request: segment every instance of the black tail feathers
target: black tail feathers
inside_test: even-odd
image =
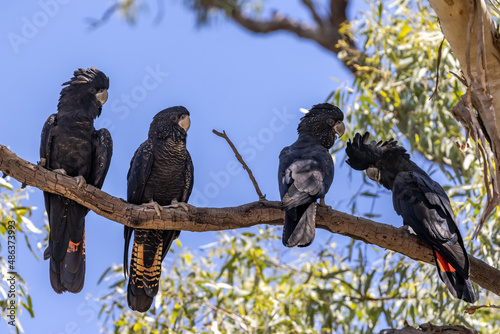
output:
[[[130,309],[140,312],[144,312],[148,311],[152,304],[155,295],[151,296],[146,294],[144,289],[140,288],[129,280],[127,291],[127,301]]]
[[[282,239],[283,244],[287,247],[304,247],[308,246],[313,242],[315,234],[315,223],[317,207],[317,202],[311,202],[288,210],[285,214],[285,221]]]
[[[445,260],[441,254],[434,250],[434,255],[439,275],[442,281],[444,282],[448,289],[454,297],[461,299],[469,303],[475,303],[477,299],[475,292],[469,277],[465,277],[454,268],[450,263]]]
[[[44,253],[44,259],[50,259],[50,278],[51,284],[55,292],[60,293],[67,291],[74,293],[80,292],[83,288],[85,276],[85,219],[88,209],[70,200],[57,195],[44,193],[49,221],[50,227],[49,242],[49,246]]]
[[[50,246],[44,253],[44,258],[46,259],[50,258],[50,280],[52,287],[56,293],[62,293],[66,291],[73,293],[78,293],[83,289],[85,277],[85,243],[83,238],[80,242],[76,243],[70,241],[66,252],[61,262],[56,260],[50,255]]]

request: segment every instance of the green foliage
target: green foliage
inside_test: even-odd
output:
[[[233,10],[237,9],[253,16],[257,16],[261,15],[265,0],[183,0],[184,4],[193,10],[196,15],[196,21],[198,25],[205,25],[212,21],[217,17],[231,17]],[[143,2],[136,0],[120,0],[108,10],[116,12],[125,19],[128,24],[135,24],[138,18],[142,12],[149,9],[154,6],[154,2],[150,1]],[[163,10],[162,5],[157,4],[157,17],[161,17],[163,13],[161,11]]]
[[[106,328],[112,333],[229,333],[234,332],[257,333],[372,333],[388,326],[401,328],[406,320],[411,323],[422,323],[427,321],[475,326],[489,333],[500,331],[500,315],[486,311],[488,320],[487,324],[475,316],[464,315],[463,311],[467,304],[450,296],[445,287],[439,280],[433,266],[405,260],[399,255],[367,246],[360,242],[352,242],[347,248],[339,249],[333,242],[317,253],[311,250],[284,250],[277,239],[281,228],[260,228],[257,233],[221,233],[218,241],[202,247],[196,253],[185,251],[174,258],[174,263],[165,263],[159,291],[152,308],[144,314],[131,311],[125,304],[126,284],[121,266],[113,266],[103,275],[103,280],[109,287],[110,293],[102,298],[101,316],[105,318]],[[367,257],[367,247],[370,253],[377,253]]]
[[[27,246],[38,260],[32,246],[33,242],[32,235],[41,233],[41,231],[35,227],[29,218],[31,217],[32,208],[23,205],[21,201],[29,199],[29,190],[15,189],[9,181],[0,177],[0,234],[3,238],[0,238],[0,294],[3,298],[0,299],[0,315],[4,321],[12,321],[6,316],[11,313],[7,308],[12,297],[12,291],[15,291],[15,303],[17,315],[15,324],[17,333],[24,331],[19,321],[19,316],[25,309],[34,318],[34,314],[32,301],[28,291],[28,287],[26,283],[19,274],[15,274],[15,289],[10,289],[11,284],[6,281],[13,275],[8,272],[15,272],[17,260],[17,249],[21,244],[21,239],[24,239]],[[13,237],[15,233],[15,240]]]
[[[235,0],[184,0],[185,4],[194,10],[197,16],[197,20],[198,24],[204,24],[208,23],[209,19],[213,17],[216,13],[211,6],[221,9],[225,16],[230,16],[233,9],[239,8],[246,3],[253,1]]]
[[[443,38],[438,21],[428,3],[406,0],[397,0],[388,4],[382,1],[370,2],[371,11],[343,28],[343,33],[356,37],[363,51],[356,53],[341,41],[340,45],[346,50],[338,55],[345,63],[356,63],[357,69],[351,87],[341,86],[332,93],[329,99],[334,103],[342,106],[347,113],[348,134],[344,139],[351,138],[356,131],[370,131],[375,140],[384,140],[395,137],[413,152],[413,160],[424,161],[423,167],[428,170],[437,165],[442,173],[433,175],[440,182],[453,200],[453,206],[458,219],[471,231],[481,215],[486,198],[483,176],[482,160],[476,154],[473,145],[462,152],[455,143],[465,143],[464,132],[454,119],[451,110],[458,102],[465,88],[451,73],[460,73],[460,66],[445,41],[442,47],[439,71],[437,67],[438,51]],[[489,226],[482,231],[481,242],[488,244],[496,244],[496,240],[489,240],[498,228],[494,224],[498,217],[498,210],[489,218]],[[476,255],[481,248],[482,254],[499,259],[492,247],[474,243],[471,253]],[[437,73],[439,73],[439,87],[433,99]],[[344,146],[341,142],[335,150]]]
[[[361,45],[362,53],[356,53],[349,49],[345,43],[339,42],[346,50],[338,55],[346,63],[353,62],[359,64],[351,88],[343,86],[334,91],[330,98],[332,102],[343,106],[347,112],[350,132],[348,138],[353,136],[355,132],[368,130],[379,140],[397,137],[414,152],[418,152],[433,166],[437,165],[452,185],[446,186],[446,180],[438,173],[434,175],[445,187],[450,197],[462,232],[467,231],[464,237],[469,253],[483,259],[494,267],[500,262],[500,256],[496,250],[500,247],[500,239],[491,236],[499,235],[498,210],[494,212],[480,234],[479,241],[472,242],[469,237],[482,212],[486,197],[481,159],[476,155],[473,147],[461,152],[454,142],[464,143],[465,137],[463,131],[454,119],[450,111],[459,100],[465,89],[450,72],[460,73],[460,68],[447,43],[443,43],[439,71],[437,67],[438,51],[443,38],[437,19],[427,3],[404,0],[399,0],[389,3],[378,1],[370,4],[371,12],[345,26],[343,33],[356,37]],[[498,303],[498,296],[480,291],[481,303],[486,304]],[[446,303],[425,306],[434,308],[435,313],[439,314],[447,308]],[[436,277],[432,271],[422,276],[422,282],[432,282]],[[437,72],[440,75],[439,88],[434,98],[430,98],[435,90]],[[485,323],[489,323],[492,315],[489,311],[482,315]],[[496,332],[495,327],[483,328],[484,332]],[[425,160],[417,155],[416,159]],[[448,322],[457,323],[448,318]],[[342,144],[335,148],[341,149]],[[423,166],[429,168],[429,164]]]
[[[466,304],[452,297],[438,277],[435,267],[410,260],[397,254],[355,242],[346,247],[327,245],[317,254],[309,250],[286,251],[274,240],[279,231],[265,228],[254,234],[221,234],[219,241],[194,252],[185,251],[174,258],[167,256],[159,294],[152,309],[145,314],[130,311],[125,303],[126,285],[120,266],[112,266],[102,277],[109,286],[109,294],[101,298],[102,306],[101,314],[106,320],[107,330],[118,333],[213,333],[239,332],[254,333],[372,333],[386,327],[402,327],[405,321],[414,324],[429,322],[440,324],[462,324],[485,333],[500,333],[500,317],[496,310],[484,309],[471,316],[464,313]],[[343,139],[351,138],[356,131],[370,131],[374,139],[379,140],[395,137],[413,152],[413,158],[427,170],[432,170],[434,178],[444,185],[450,197],[469,252],[494,266],[500,263],[500,238],[500,224],[495,224],[499,213],[495,212],[482,230],[478,241],[472,241],[468,237],[481,213],[485,198],[482,163],[471,147],[461,152],[454,142],[464,143],[465,135],[450,112],[465,90],[451,72],[460,73],[460,68],[447,43],[443,44],[439,70],[437,66],[438,53],[443,37],[437,19],[426,2],[397,0],[368,2],[370,10],[343,28],[342,32],[356,40],[361,52],[350,49],[346,42],[338,41],[343,50],[338,56],[345,64],[354,64],[357,71],[351,83],[341,85],[328,99],[347,112],[347,135]],[[251,1],[187,1],[197,13],[199,22],[204,22],[210,13],[202,10],[203,4],[218,4],[228,15],[232,7],[256,3]],[[479,289],[480,304],[499,304],[498,296]],[[374,191],[359,191],[359,195],[375,199],[381,194],[376,186]],[[436,95],[431,99],[435,89],[437,72],[440,78]],[[362,213],[368,216],[373,214],[364,208]],[[344,143],[339,143],[334,150],[340,150]],[[356,202],[352,202],[353,211],[357,212]]]
[[[442,172],[433,175],[442,184],[454,202],[453,206],[459,222],[465,223],[468,231],[473,229],[481,214],[486,198],[483,176],[482,160],[476,154],[473,145],[462,152],[455,143],[465,143],[464,132],[455,120],[451,112],[466,88],[450,73],[460,73],[460,65],[453,55],[446,41],[443,43],[439,70],[437,66],[440,46],[443,40],[438,21],[428,3],[408,0],[397,0],[389,3],[382,1],[370,2],[370,11],[343,27],[342,33],[356,39],[361,52],[353,50],[342,40],[338,44],[344,49],[338,56],[347,64],[356,64],[357,71],[351,84],[343,84],[332,93],[328,100],[343,107],[347,114],[347,136],[343,137],[343,141],[353,137],[356,131],[370,131],[374,140],[384,140],[394,137],[411,150],[414,159],[426,169],[436,173],[436,166]],[[483,231],[482,239],[489,239],[488,229],[495,228],[493,223],[498,217],[498,211],[489,218],[490,226]],[[470,253],[478,254],[477,242]],[[334,150],[342,150],[344,143],[339,143]],[[438,90],[434,94],[438,72],[439,76]]]
[[[341,88],[332,93],[333,102],[343,105],[348,112],[350,135],[367,128],[377,135],[377,139],[387,139],[402,135],[408,139],[411,149],[419,152],[428,160],[437,162],[450,177],[459,181],[462,176],[471,177],[474,172],[462,165],[467,155],[474,156],[474,150],[468,150],[465,154],[457,148],[454,141],[464,141],[463,132],[450,111],[459,100],[463,87],[449,71],[459,72],[460,68],[447,43],[443,44],[439,72],[436,67],[439,47],[443,39],[437,19],[428,4],[405,0],[399,0],[388,4],[382,1],[370,2],[371,12],[367,13],[360,19],[351,22],[349,26],[344,27],[344,34],[350,34],[358,40],[362,53],[351,51],[345,43],[339,42],[345,50],[338,55],[345,63],[355,63],[357,70],[352,87],[352,94],[346,94]],[[436,74],[440,73],[439,88],[435,97],[431,99],[436,83]],[[454,173],[449,172],[450,166]]]

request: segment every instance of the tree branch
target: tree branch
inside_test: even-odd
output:
[[[432,334],[478,334],[477,330],[470,329],[463,326],[457,325],[453,325],[437,326],[430,323],[427,323],[420,325],[418,329],[413,327],[407,326],[401,329],[389,329],[383,330],[378,334],[419,334],[423,333]]]
[[[218,136],[225,139],[233,151],[237,159],[241,164],[244,170],[246,170],[257,193],[260,201],[266,200],[266,199],[265,195],[263,195],[253,174],[251,170],[245,162],[240,154],[232,142],[224,131],[222,133],[217,131],[218,130],[213,129],[212,132]]]
[[[349,36],[342,35],[339,31],[342,24],[347,21],[346,10],[348,0],[331,0],[331,11],[329,19],[331,24],[324,24],[328,22],[320,17],[312,0],[301,0],[303,4],[307,7],[318,26],[312,27],[308,25],[286,17],[275,11],[273,17],[268,20],[255,19],[245,14],[239,6],[233,6],[229,9],[225,1],[209,1],[199,4],[206,12],[210,10],[222,10],[239,25],[248,30],[255,33],[268,33],[278,31],[288,31],[300,37],[314,41],[326,49],[331,51],[337,54],[346,48],[339,47],[339,40],[345,40],[352,50],[357,50],[355,43]],[[356,70],[352,63],[346,62],[345,65],[353,74]]]
[[[477,310],[486,308],[487,309],[500,309],[500,306],[496,305],[476,305],[472,306],[469,306],[465,311],[465,313],[470,314],[474,314]]]
[[[484,170],[484,180],[487,193],[487,205],[483,209],[481,217],[472,238],[477,236],[483,224],[491,212],[500,204],[500,73],[498,69],[500,57],[500,37],[497,26],[489,12],[484,0],[459,0],[450,2],[435,0],[428,1],[438,16],[442,32],[460,63],[465,80],[461,80],[467,88],[467,92],[462,96],[462,100],[453,108],[453,115],[464,126],[467,136],[471,137],[476,143],[476,155],[483,158]],[[487,148],[486,140],[489,141],[491,151]],[[476,57],[472,57],[475,53]]]
[[[320,27],[323,27],[324,23],[322,18],[319,15],[317,11],[314,3],[313,0],[301,0],[301,1],[308,9],[310,11],[313,18]]]
[[[347,21],[346,11],[349,0],[330,0],[330,21],[332,25],[336,27],[340,27],[344,22],[348,22]]]
[[[146,229],[172,229],[198,232],[227,230],[254,226],[259,224],[282,225],[284,216],[278,201],[258,201],[234,207],[218,208],[205,208],[189,206],[189,213],[181,209],[164,208],[159,217],[153,207],[131,204],[120,198],[114,197],[90,185],[86,184],[79,189],[75,178],[53,172],[24,160],[12,152],[6,147],[0,144],[0,170],[22,183],[71,199],[104,217],[130,227]],[[413,259],[435,265],[431,249],[418,238],[405,230],[326,208],[318,208],[317,227],[358,240],[397,252]],[[500,296],[500,271],[469,255],[471,279],[485,289]]]

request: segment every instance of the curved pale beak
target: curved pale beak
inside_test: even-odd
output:
[[[366,175],[372,180],[377,182],[378,184],[380,181],[380,170],[377,168],[372,166],[366,169]]]
[[[187,114],[186,117],[183,118],[177,123],[187,132],[190,127],[191,121],[190,122],[190,118]]]
[[[103,90],[103,91],[97,93],[96,95],[96,99],[103,105],[105,104],[108,98],[108,94],[107,90]]]
[[[340,138],[345,132],[345,125],[342,121],[338,121],[334,126],[333,128],[334,130],[338,135]]]

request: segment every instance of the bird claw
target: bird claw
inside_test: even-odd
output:
[[[156,212],[158,216],[161,216],[161,212],[163,209],[163,207],[161,206],[156,202],[152,200],[148,203],[146,203],[142,205],[153,207]]]
[[[187,213],[189,212],[189,208],[187,203],[181,202],[176,201],[178,200],[172,200],[170,205],[166,206],[168,208],[175,208],[182,207]]]
[[[328,205],[326,205],[324,198],[323,196],[322,198],[320,198],[319,206],[322,207],[329,209],[332,209],[332,207]]]
[[[39,162],[38,163],[39,166],[46,167],[46,165],[47,159],[45,158],[41,158]]]
[[[82,176],[76,176],[75,178],[77,182],[77,190],[81,190],[82,186],[86,184],[86,181],[84,177]]]
[[[67,175],[67,173],[64,169],[60,168],[61,169],[54,169],[53,172],[58,173],[63,175]]]
[[[398,228],[403,231],[408,231],[409,233],[409,226],[405,224],[402,226]]]
[[[50,246],[46,248],[44,252],[44,260],[47,260],[51,258],[51,248]]]

